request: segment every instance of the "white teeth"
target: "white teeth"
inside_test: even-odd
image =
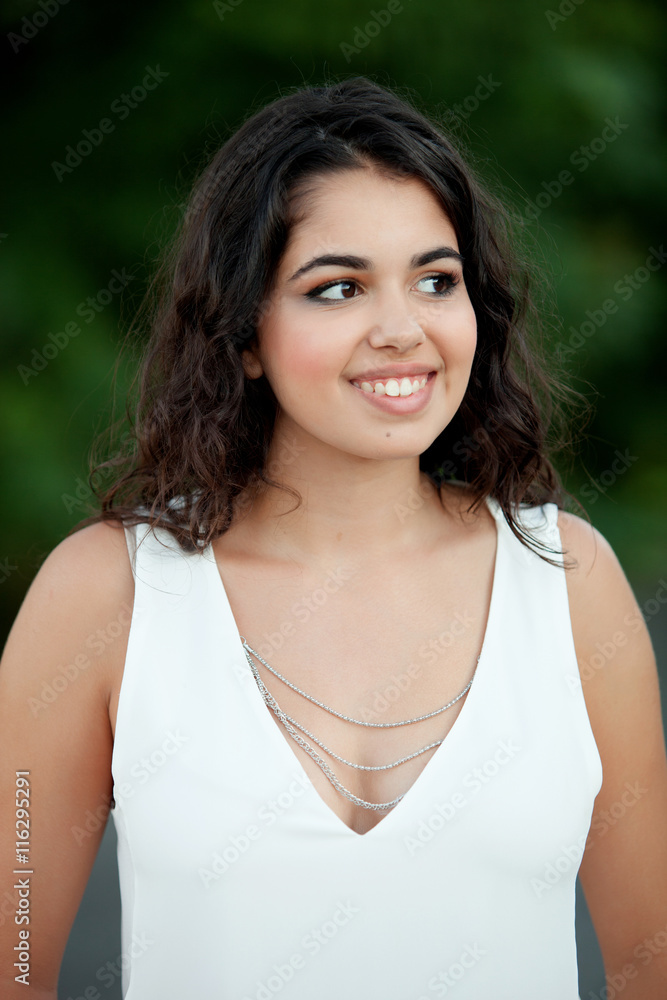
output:
[[[417,392],[424,388],[428,380],[427,375],[420,379],[416,378],[412,380],[406,376],[400,380],[393,378],[387,380],[386,383],[380,382],[371,383],[366,381],[360,382],[360,387],[363,391],[380,395],[386,395],[394,397],[405,397]]]

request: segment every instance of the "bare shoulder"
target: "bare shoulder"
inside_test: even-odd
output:
[[[566,577],[573,636],[583,682],[597,674],[597,683],[585,686],[590,711],[596,711],[596,703],[619,697],[631,671],[641,672],[646,680],[656,673],[655,660],[648,632],[636,598],[616,555],[606,538],[585,520],[567,512],[560,511],[558,517],[559,532],[567,564]]]
[[[56,578],[66,586],[91,586],[94,591],[104,592],[110,587],[122,583],[133,586],[125,530],[119,522],[104,521],[89,525],[65,537],[47,556],[32,584],[32,588],[48,585]],[[104,579],[101,574],[112,574]]]
[[[39,591],[42,596],[50,592],[53,587],[80,590],[88,602],[106,598],[110,591],[121,589],[125,594],[133,592],[133,581],[125,532],[120,522],[96,522],[77,531],[63,539],[48,555],[39,570],[28,593]]]
[[[558,511],[558,525],[567,567],[566,576],[573,631],[578,652],[591,652],[600,640],[623,643],[623,627],[634,636],[642,635],[648,643],[648,635],[635,597],[625,574],[612,547],[604,536],[587,521],[568,512]]]
[[[585,519],[560,509],[558,515],[558,527],[566,554],[576,561],[575,572],[579,579],[586,577],[594,570],[608,569],[611,564],[615,564],[621,570],[611,546],[601,533]]]
[[[114,621],[122,628],[124,620],[129,624],[134,593],[134,583],[124,530],[119,523],[100,522],[85,527],[62,540],[49,554],[38,571],[27,592],[8,637],[3,657],[5,679],[18,670],[31,674],[36,682],[47,667],[60,659],[64,665],[79,664],[82,670],[93,664],[98,668],[90,672],[103,684],[106,669],[121,651],[102,641]]]

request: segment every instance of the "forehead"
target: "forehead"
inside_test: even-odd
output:
[[[285,255],[295,253],[314,240],[323,247],[339,247],[350,242],[418,239],[420,243],[444,235],[454,245],[456,238],[450,219],[435,192],[419,177],[388,174],[371,167],[361,167],[312,176],[297,190],[291,200],[291,222],[289,239]]]

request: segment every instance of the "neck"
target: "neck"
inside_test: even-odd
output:
[[[276,481],[297,491],[303,500],[293,512],[296,501],[292,495],[274,487],[266,487],[243,511],[239,524],[245,549],[313,565],[335,558],[369,561],[387,559],[388,555],[413,556],[429,547],[436,525],[442,526],[442,504],[438,490],[426,474],[420,471],[418,457],[382,459],[365,458],[312,444],[312,438],[306,447],[295,438],[276,434],[274,438],[266,466],[267,474]]]

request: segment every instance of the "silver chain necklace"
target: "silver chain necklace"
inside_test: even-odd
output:
[[[386,728],[410,724],[431,718],[451,707],[463,697],[471,686],[474,675],[465,687],[454,699],[435,711],[419,717],[391,723],[372,723],[355,719],[338,712],[304,692],[272,667],[249,645],[244,637],[240,636],[246,657],[265,704],[270,708],[295,742],[303,748],[319,766],[336,789],[352,802],[366,809],[378,811],[388,811],[404,798],[405,792],[390,802],[382,803],[371,803],[356,796],[343,785],[328,765],[321,757],[296,731],[295,727],[308,736],[322,749],[331,756],[350,767],[368,771],[386,770],[400,765],[443,743],[443,739],[423,747],[415,752],[389,764],[378,766],[366,766],[348,761],[333,752],[294,719],[283,711],[262,680],[250,654],[256,657],[273,674],[294,691],[333,715],[344,720],[355,724],[369,727]],[[477,657],[477,665],[482,654]]]

